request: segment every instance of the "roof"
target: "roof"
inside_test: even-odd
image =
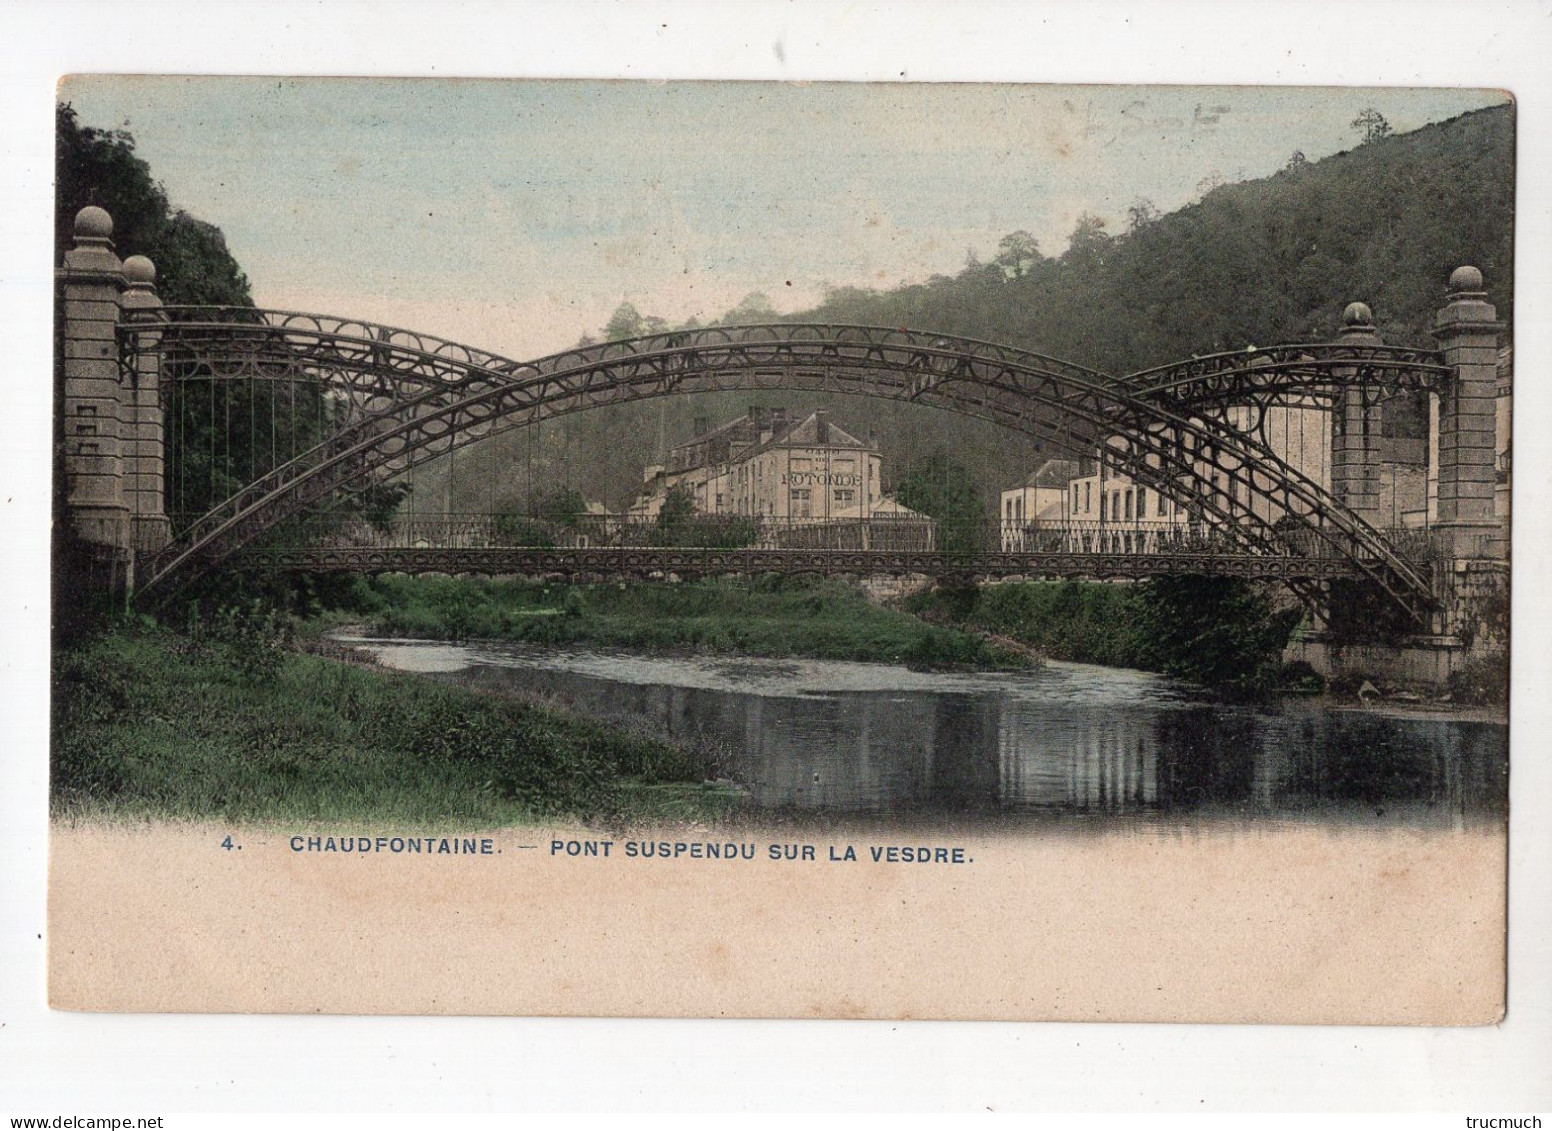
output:
[[[926,516],[899,503],[893,494],[882,496],[873,506],[871,514],[875,517],[926,518]]]
[[[865,443],[830,421],[823,410],[817,410],[801,420],[789,424],[784,428],[774,432],[769,439],[739,455],[742,460],[776,447],[806,446],[871,450],[871,445]]]
[[[1079,461],[1067,459],[1049,459],[1024,481],[1023,486],[1039,488],[1057,488],[1065,490],[1070,480],[1079,476]]]
[[[671,447],[670,452],[676,452],[696,445],[709,443],[721,438],[736,439],[752,431],[757,435],[761,423],[747,413],[723,425],[704,433],[695,436]]]

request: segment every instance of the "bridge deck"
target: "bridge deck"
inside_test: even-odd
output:
[[[600,547],[578,548],[530,547],[398,547],[364,548],[311,547],[307,548],[251,548],[241,556],[242,566],[276,572],[449,574],[630,578],[669,575],[796,574],[1005,578],[1138,579],[1168,575],[1197,574],[1272,580],[1328,580],[1362,575],[1350,560],[1332,557],[1205,553],[1134,553],[930,551],[668,547]]]

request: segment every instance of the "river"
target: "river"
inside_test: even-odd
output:
[[[997,817],[1006,820],[1069,818],[1091,823],[1124,820],[1273,819],[1453,828],[1502,820],[1506,812],[1508,739],[1506,724],[1425,711],[1371,711],[1296,699],[1256,706],[1219,703],[1190,685],[1143,672],[1055,662],[1025,673],[928,673],[890,665],[822,660],[643,655],[593,650],[348,638],[386,667],[436,676],[482,690],[539,692],[590,716],[638,725],[707,750],[719,773],[743,784],[755,806],[790,812]]]

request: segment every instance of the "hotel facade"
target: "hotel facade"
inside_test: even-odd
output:
[[[677,486],[689,490],[698,513],[780,520],[793,523],[828,523],[887,517],[918,517],[883,494],[882,460],[874,440],[864,441],[832,422],[824,409],[798,419],[783,409],[751,408],[746,414],[713,430],[704,418],[697,421],[694,437],[670,449],[666,463],[645,469],[642,491],[627,513],[634,518],[656,518],[669,494]]]

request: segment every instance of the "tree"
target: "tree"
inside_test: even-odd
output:
[[[153,179],[149,165],[136,155],[134,137],[125,130],[105,131],[82,125],[74,108],[67,104],[56,104],[56,255],[59,259],[73,244],[74,217],[80,209],[92,204],[107,209],[114,222],[114,244],[120,256],[145,255],[156,264],[158,292],[167,304],[253,306],[248,280],[229,251],[219,228],[172,208],[163,188]]]
[[[1079,217],[1061,261],[1065,264],[1087,268],[1096,268],[1102,265],[1113,238],[1105,231],[1106,223],[1102,218],[1086,210]]]
[[[565,527],[574,527],[586,512],[587,506],[585,499],[580,493],[573,489],[561,488],[547,493],[539,502],[537,508],[538,517]]]
[[[1361,132],[1361,144],[1368,144],[1388,136],[1393,130],[1385,118],[1376,108],[1369,107],[1361,111],[1350,124],[1350,127]]]
[[[744,297],[736,307],[726,313],[721,321],[723,325],[729,326],[762,324],[777,321],[780,317],[768,296],[761,292],[751,292]]]
[[[643,332],[643,317],[634,305],[628,301],[621,302],[602,331],[604,341],[611,342],[624,340],[641,336]]]
[[[1291,155],[1283,167],[1283,171],[1288,172],[1299,172],[1308,166],[1309,162],[1303,151],[1296,149]]]
[[[1139,231],[1160,219],[1160,212],[1151,200],[1147,198],[1138,198],[1127,209],[1127,228],[1128,234],[1134,235]]]
[[[1277,684],[1283,651],[1303,616],[1299,607],[1289,605],[1275,606],[1265,590],[1239,578],[1183,575],[1150,579],[1141,587],[1139,597],[1141,639],[1148,641],[1152,661],[1163,673],[1249,697],[1262,694]]]
[[[56,103],[56,253],[61,257],[73,244],[74,217],[81,208],[94,204],[107,210],[114,221],[114,247],[119,256],[146,255],[157,266],[157,291],[166,305],[253,306],[249,281],[228,247],[221,228],[173,207],[147,163],[136,154],[134,136],[125,130],[106,131],[83,125],[72,106]],[[169,361],[163,374],[163,406],[167,440],[166,505],[175,522],[204,513],[245,485],[313,447],[338,424],[338,404],[326,397],[315,379],[186,381],[191,374]],[[386,526],[409,489],[401,484],[376,484],[335,508],[334,515]]]
[[[693,523],[697,511],[693,491],[687,483],[677,483],[668,490],[656,519],[659,543],[669,545],[680,544],[688,527]]]
[[[939,528],[939,544],[944,553],[979,549],[985,515],[975,480],[964,466],[954,461],[940,448],[912,464],[902,477],[896,492],[898,503],[935,520]]]
[[[999,241],[997,254],[992,262],[1001,269],[1008,278],[1019,278],[1028,273],[1042,258],[1036,238],[1026,230],[1019,230],[1006,235]]]

